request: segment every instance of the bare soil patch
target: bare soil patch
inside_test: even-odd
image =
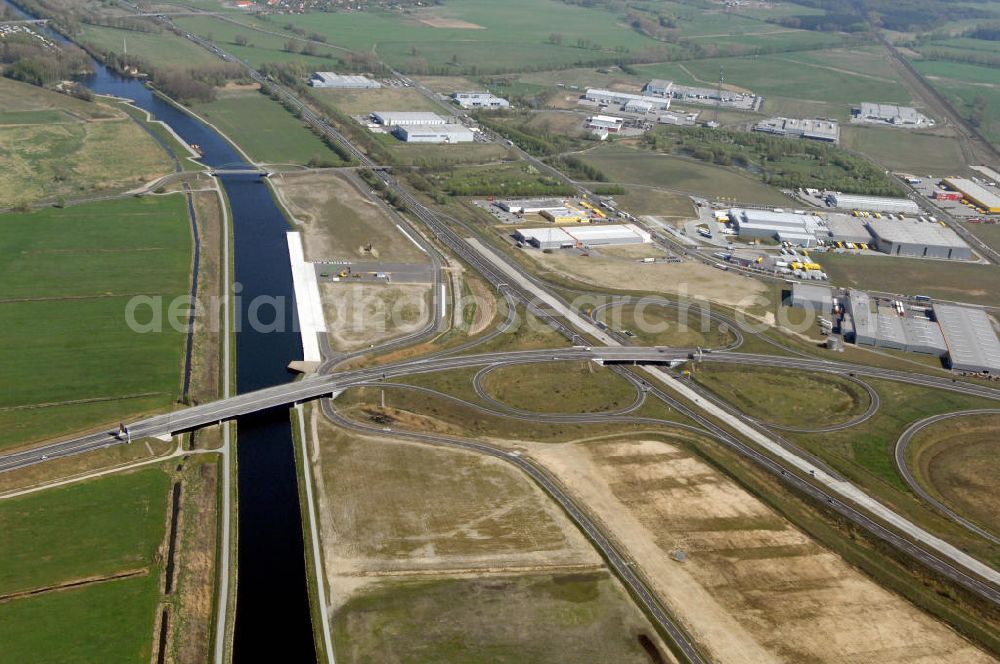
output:
[[[751,278],[724,271],[699,263],[686,262],[682,263],[626,264],[616,257],[608,258],[596,255],[585,257],[575,252],[558,251],[548,254],[531,250],[528,254],[546,268],[557,274],[565,275],[595,285],[605,287],[609,284],[621,284],[623,289],[633,284],[640,284],[643,289],[670,293],[685,297],[712,301],[738,308],[749,308],[755,304],[754,296],[763,296],[767,290],[765,285]]]
[[[396,228],[396,222],[381,204],[373,200],[346,176],[336,173],[320,173],[288,174],[272,179],[283,201],[287,205],[303,233],[305,257],[309,261],[344,259],[409,263],[425,263],[428,257]]]
[[[622,542],[651,582],[655,592],[715,661],[751,662],[812,662],[876,661],[884,663],[989,662],[994,660],[907,602],[885,590],[810,539],[720,473],[676,445],[655,441],[611,441],[581,445],[530,445],[530,451]],[[670,553],[681,550],[688,556],[684,562],[673,561]]]
[[[432,313],[429,299],[431,291],[430,285],[424,284],[342,283],[324,282],[319,285],[331,345],[338,350],[349,351],[417,331],[427,323]]]
[[[331,587],[331,605],[340,606],[354,591],[386,574],[432,572],[449,574],[566,567],[599,569],[602,561],[566,516],[534,485],[509,465],[491,457],[378,437],[362,437],[344,432],[313,413],[313,426],[321,441],[313,459],[317,475],[324,558]]]

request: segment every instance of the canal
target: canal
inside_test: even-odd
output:
[[[237,597],[233,651],[234,662],[278,661],[313,662],[316,657],[306,581],[303,533],[289,411],[281,409],[242,418],[237,421],[238,550]],[[289,381],[288,362],[302,358],[301,342],[296,330],[294,298],[286,240],[287,221],[259,176],[250,174],[220,176],[233,216],[237,392],[245,392]],[[169,126],[188,144],[197,144],[205,152],[201,162],[212,167],[238,168],[245,160],[219,133],[156,95],[136,79],[122,77],[95,61],[95,73],[79,80],[94,92],[127,98]],[[0,0],[23,16],[21,10]]]

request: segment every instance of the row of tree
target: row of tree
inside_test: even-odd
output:
[[[658,151],[683,155],[719,165],[746,168],[759,175],[767,183],[786,188],[825,188],[859,194],[893,196],[904,195],[900,188],[889,180],[883,171],[864,158],[851,154],[832,145],[809,140],[776,137],[761,133],[719,129],[670,127],[664,126],[646,135],[645,142]]]

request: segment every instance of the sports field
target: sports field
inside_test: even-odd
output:
[[[5,175],[0,180],[0,207],[12,207],[20,204],[88,196],[137,187],[173,170],[173,165],[160,146],[136,123],[123,113],[104,103],[83,101],[5,78],[0,78],[0,170]]]
[[[127,474],[121,474],[0,502],[0,585],[0,642],[4,643],[0,660],[12,662],[147,662],[150,656],[155,608],[159,592],[160,562],[158,552],[164,537],[169,481],[163,470],[152,468]],[[31,595],[14,595],[29,590]]]
[[[667,190],[703,196],[713,199],[724,198],[736,199],[742,203],[753,203],[778,205],[787,204],[789,199],[778,190],[733,169],[720,167],[677,156],[658,154],[618,145],[609,145],[600,147],[580,156],[583,160],[604,172],[612,182],[627,185],[631,184],[652,186]]]
[[[279,103],[254,89],[220,89],[216,101],[194,105],[193,110],[218,128],[228,137],[242,148],[254,161],[270,164],[306,164],[314,157],[340,164],[338,156],[296,118]]]
[[[177,397],[180,387],[184,335],[168,325],[165,304],[163,332],[136,333],[126,323],[126,309],[132,296],[162,297],[166,303],[188,292],[191,255],[190,225],[183,197],[175,196],[132,198],[33,212],[0,215],[0,249],[7,258],[0,270],[0,319],[0,363],[4,368],[5,389],[0,397],[0,448],[89,427],[130,414],[168,407]],[[144,323],[151,321],[150,306],[138,309],[136,319]]]

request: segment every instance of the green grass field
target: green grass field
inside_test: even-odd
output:
[[[217,99],[213,102],[193,105],[192,109],[217,127],[256,161],[271,164],[306,164],[313,156],[340,163],[336,154],[279,103],[255,90],[220,90]]]
[[[936,298],[996,306],[1000,304],[1000,268],[995,266],[947,261],[875,256],[864,256],[827,253],[822,256],[821,261],[832,282],[841,287],[850,287],[905,294],[925,294]]]
[[[606,145],[580,156],[583,160],[604,172],[612,182],[628,185],[633,184],[653,186],[716,199],[721,197],[737,199],[741,202],[778,205],[787,204],[789,199],[778,190],[733,169],[720,167],[676,156],[657,154],[618,145]]]
[[[827,374],[814,375],[772,369],[765,371],[734,366],[696,365],[692,370],[692,377],[711,391],[749,415],[766,422],[787,426],[806,427],[821,427],[843,423],[864,412],[871,401],[862,388],[838,376]]]
[[[919,132],[908,131],[904,134],[892,128],[865,127],[842,125],[841,130],[841,144],[844,148],[865,154],[891,170],[914,172],[922,174],[932,173],[943,176],[960,172],[966,167],[958,143],[954,138]]]
[[[803,434],[786,434],[788,438],[827,462],[846,477],[916,520],[956,544],[985,559],[1000,562],[1000,547],[990,546],[961,527],[951,523],[911,495],[896,470],[893,451],[899,436],[911,423],[931,415],[975,408],[998,408],[997,401],[964,396],[954,393],[874,379],[865,379],[880,395],[881,408],[872,419],[844,431]]]
[[[488,394],[504,404],[523,410],[548,413],[582,413],[607,411],[622,408],[632,403],[637,391],[624,380],[607,369],[588,362],[578,362],[560,367],[559,371],[550,371],[546,365],[522,364],[501,367],[491,371],[483,378],[482,385]]]
[[[349,115],[367,115],[377,111],[425,111],[441,113],[442,107],[435,103],[413,88],[397,88],[388,87],[379,89],[341,89],[317,88],[311,91],[318,99],[331,104],[341,111]]]
[[[912,98],[910,92],[895,76],[885,56],[880,50],[863,48],[853,50],[837,49],[799,53],[785,53],[737,58],[720,58],[688,61],[636,67],[651,77],[671,78],[681,84],[714,86],[718,80],[720,67],[724,70],[725,83],[750,89],[766,98],[779,98],[791,100],[810,100],[845,106],[863,101],[910,103]],[[766,101],[765,108],[771,110]]]
[[[567,575],[539,574],[473,579],[402,580],[382,583],[351,599],[332,616],[337,662],[434,662],[440,664],[469,661],[574,663],[585,662],[655,662],[644,652],[637,635],[649,634],[647,624],[617,584],[604,572]]]
[[[100,50],[121,54],[126,47],[129,55],[137,56],[158,67],[193,67],[201,65],[218,63],[219,59],[207,50],[182,37],[169,32],[157,33],[148,33],[87,24],[83,24],[79,40]]]
[[[126,323],[126,307],[133,296],[163,297],[165,303],[188,292],[191,251],[190,226],[182,196],[119,200],[0,216],[0,248],[8,258],[0,269],[1,308],[4,325],[0,326],[0,359],[7,387],[0,397],[0,447],[74,431],[129,414],[168,406],[178,397],[184,335],[171,328],[165,317],[164,331],[142,334],[131,331]],[[138,321],[147,322],[151,314],[147,306],[136,313]]]
[[[150,566],[163,535],[167,504],[168,476],[157,467],[127,474],[116,474],[96,480],[45,491],[0,502],[0,528],[5,533],[0,542],[0,595],[43,588],[83,578],[104,576],[119,571]]]
[[[273,34],[238,25],[210,16],[193,16],[191,17],[178,17],[172,20],[178,27],[212,40],[228,53],[257,67],[264,63],[287,62],[302,62],[310,69],[319,70],[327,70],[336,68],[335,49],[319,47],[320,56],[311,56],[285,50],[285,44],[291,39],[292,35]],[[263,24],[255,22],[243,13],[236,19],[251,26],[256,25],[268,31],[279,33],[282,23],[274,22]],[[238,34],[248,38],[248,44],[244,46],[236,45],[235,40]],[[323,57],[328,53],[332,57]]]
[[[289,21],[309,31],[324,34],[330,43],[362,52],[373,51],[391,66],[416,73],[432,69],[442,73],[487,73],[540,67],[551,68],[602,59],[612,61],[620,55],[616,47],[637,54],[647,49],[664,49],[663,45],[633,30],[620,18],[602,9],[569,5],[555,0],[509,0],[499,3],[488,0],[458,0],[445,6],[420,9],[405,13],[371,11],[359,12],[312,13],[289,17]],[[553,32],[563,35],[561,45],[548,42]]]
[[[0,604],[0,640],[3,644],[0,662],[15,664],[48,664],[55,661],[64,664],[89,664],[96,661],[105,664],[144,664],[150,661],[155,617],[155,606],[158,595],[158,581],[151,577],[136,577],[43,595],[27,600],[21,600]]]
[[[0,207],[12,207],[23,203],[78,198],[133,188],[172,171],[173,165],[164,151],[142,128],[123,113],[102,102],[86,102],[3,77],[0,81],[0,170],[5,174],[0,180]]]
[[[996,532],[1000,532],[1000,494],[998,484],[1000,476],[1000,457],[997,453],[997,441],[995,433],[1000,420],[996,415],[978,415],[946,420],[932,425],[921,431],[910,444],[909,455],[909,466],[922,485],[959,513]]]
[[[3,501],[0,505],[0,528],[5,534],[0,540],[0,595],[26,590],[45,591],[0,602],[0,662],[147,662],[150,656],[155,608],[159,593],[159,548],[164,536],[169,483],[168,475],[157,467],[126,474],[120,474]],[[75,588],[53,590],[50,586],[85,580],[91,582]],[[147,570],[137,576],[118,579],[104,579],[111,574]]]
[[[977,99],[981,99],[983,108],[978,129],[994,144],[1000,144],[1000,80],[998,80],[996,68],[955,62],[926,60],[915,60],[911,63],[928,81],[934,87],[954,105],[960,114],[967,118],[972,117]]]

